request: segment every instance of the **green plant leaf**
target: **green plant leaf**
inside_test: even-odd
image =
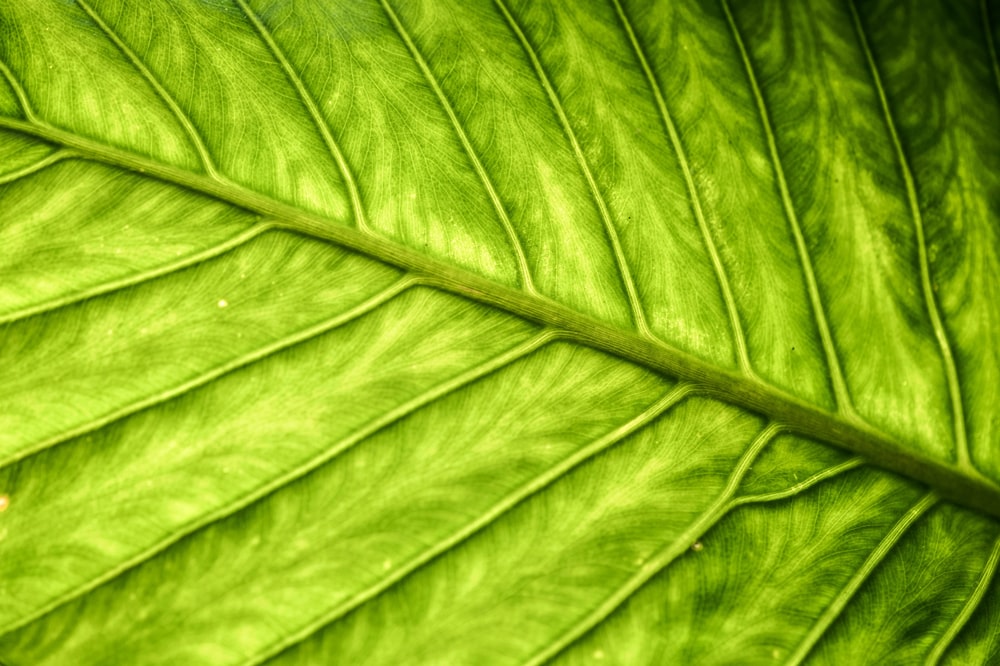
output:
[[[983,1],[744,1],[175,0],[0,0],[0,664],[387,664],[1000,663],[1000,5]]]

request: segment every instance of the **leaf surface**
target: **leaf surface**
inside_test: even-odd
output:
[[[10,664],[990,663],[1000,658],[1000,70],[997,55],[1000,8],[985,2],[450,2],[0,0],[0,663]]]

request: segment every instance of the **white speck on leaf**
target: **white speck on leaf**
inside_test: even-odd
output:
[[[692,544],[691,549],[696,552],[699,552],[703,550],[703,544],[699,541],[697,541]]]
[[[218,302],[218,307],[220,308],[224,308],[228,306],[228,302],[224,299],[220,299]]]

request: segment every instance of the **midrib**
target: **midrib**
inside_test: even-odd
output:
[[[715,366],[678,349],[614,328],[545,297],[510,288],[387,240],[285,204],[240,185],[166,165],[49,125],[0,117],[0,126],[64,146],[84,158],[149,175],[167,183],[187,188],[272,219],[277,227],[336,244],[419,275],[426,284],[539,323],[558,332],[558,336],[694,384],[698,392],[767,416],[788,430],[862,455],[873,464],[930,486],[945,498],[1000,518],[1000,487],[974,470],[964,470],[907,449],[903,444],[865,423],[854,422],[804,402],[774,386]]]

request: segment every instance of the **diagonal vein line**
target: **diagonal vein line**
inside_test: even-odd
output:
[[[293,469],[225,505],[177,529],[165,538],[112,569],[65,594],[13,624],[0,630],[1,637],[33,622],[56,608],[82,596],[154,556],[193,533],[233,515],[254,503],[316,470],[352,447],[423,408],[531,354],[558,337],[557,333],[551,330],[544,330],[528,340],[466,371],[431,388],[380,416]],[[377,297],[384,301],[418,282],[411,278],[404,278]]]
[[[983,24],[987,49],[990,56],[991,63],[998,94],[1000,92],[1000,58],[998,58],[996,46],[993,36],[990,14],[988,4],[988,0],[981,0],[980,3],[982,20]]]
[[[547,647],[527,660],[524,666],[541,666],[555,657],[580,638],[602,622],[609,616],[639,589],[688,549],[693,542],[719,520],[727,511],[729,502],[756,458],[765,447],[782,429],[781,424],[771,423],[760,431],[741,456],[724,489],[708,508],[698,516],[680,536],[651,556],[637,572],[593,610],[573,625]]]
[[[852,458],[842,463],[825,469],[782,491],[737,497],[727,502],[708,519],[700,523],[700,530],[689,529],[671,547],[671,556],[661,561],[659,568],[633,589],[610,611],[582,633],[577,636],[575,640],[592,631],[644,585],[656,575],[664,570],[683,552],[686,547],[714,526],[731,511],[746,504],[771,502],[790,498],[822,482],[863,465],[864,461],[860,458]],[[747,468],[749,471],[749,465],[760,452],[754,452],[750,458]],[[551,661],[558,653],[554,653],[546,657],[543,661]],[[560,651],[565,650],[573,641],[561,647]],[[761,446],[765,445],[768,440],[764,440]]]
[[[206,172],[210,176],[217,179],[222,179],[206,146],[200,134],[188,115],[181,108],[177,102],[156,77],[136,54],[116,33],[85,0],[76,0],[77,4],[95,23],[126,57],[150,85],[169,108],[171,112],[180,124],[194,146]]]
[[[864,456],[871,463],[934,487],[943,497],[993,516],[1000,516],[1000,486],[974,470],[958,469],[953,464],[919,454],[896,439],[859,419],[822,409],[765,382],[717,367],[659,340],[650,340],[601,322],[542,296],[533,296],[433,258],[385,238],[339,223],[338,219],[304,211],[232,182],[222,183],[199,173],[191,172],[42,123],[31,123],[19,118],[0,116],[0,127],[76,150],[85,157],[117,168],[131,170],[170,185],[205,195],[272,220],[279,228],[341,247],[420,276],[423,284],[542,325],[560,329],[562,338],[627,360],[660,373],[691,381],[704,393],[788,424],[795,432]]]
[[[486,528],[517,505],[546,488],[578,466],[602,453],[648,425],[696,391],[691,384],[681,383],[628,422],[589,444],[506,496],[471,523],[424,551],[372,586],[357,593],[280,643],[266,649],[246,662],[244,666],[262,663],[303,642],[320,631],[391,588],[444,553]]]
[[[62,160],[79,157],[74,151],[66,149],[59,149],[33,163],[19,169],[0,175],[0,185],[8,184],[43,170],[48,167]]]
[[[756,105],[768,146],[769,154],[780,193],[783,207],[795,244],[815,320],[825,354],[838,410],[847,418],[856,418],[855,412],[826,317],[808,248],[796,213],[779,154],[769,114],[755,74],[752,63],[727,0],[719,0],[734,42],[739,52]]]
[[[568,139],[597,206],[624,285],[636,327],[639,333],[648,339],[657,339],[648,325],[640,298],[629,266],[624,254],[617,231],[612,221],[610,213],[577,139],[561,102],[534,49],[503,0],[494,0],[510,27],[517,37],[530,61],[541,84],[546,93]]]
[[[820,616],[786,662],[788,666],[800,664],[808,655],[822,636],[840,615],[863,584],[902,537],[907,530],[938,501],[937,495],[932,491],[927,493],[900,518],[866,559],[833,601]]]
[[[661,117],[682,171],[694,214],[710,257],[729,317],[740,366],[744,373],[750,376],[755,376],[750,360],[745,335],[736,304],[726,272],[704,215],[701,199],[692,174],[686,153],[668,108],[660,86],[653,73],[639,40],[627,15],[619,0],[612,0],[615,8],[648,81]]]
[[[27,121],[36,125],[43,126],[46,125],[36,114],[23,88],[13,73],[3,61],[0,61],[0,72],[12,88]]]
[[[982,570],[976,585],[957,616],[953,620],[945,632],[938,640],[925,661],[926,666],[934,666],[938,664],[954,640],[972,616],[985,595],[1000,565],[1000,535],[994,542],[992,550]]]
[[[860,457],[853,457],[839,464],[826,468],[783,490],[753,495],[746,495],[734,498],[728,505],[729,510],[748,504],[773,502],[789,498],[799,494],[817,484],[831,478],[864,465],[865,461]]]
[[[247,230],[203,251],[186,256],[181,259],[115,280],[97,285],[85,290],[75,292],[65,296],[33,305],[29,307],[0,315],[0,326],[88,300],[167,275],[219,256],[246,243],[267,231],[277,228],[272,223],[264,222],[255,224]]]
[[[0,468],[13,464],[42,451],[83,435],[94,432],[138,412],[174,399],[211,382],[222,376],[255,363],[278,352],[294,347],[331,330],[344,325],[370,312],[410,287],[419,284],[419,278],[404,276],[394,284],[352,308],[331,318],[268,344],[227,362],[183,383],[124,406],[99,418],[15,452],[0,460]]]
[[[481,162],[453,108],[428,64],[393,9],[386,0],[380,0],[384,10],[438,98],[478,175],[483,184],[498,215],[514,251],[520,274],[522,285],[528,293],[537,294],[523,246],[485,168]]]
[[[286,77],[295,89],[298,96],[305,106],[326,147],[335,160],[346,185],[356,223],[360,230],[371,233],[361,201],[358,185],[344,155],[332,135],[331,131],[314,98],[268,29],[257,15],[247,4],[246,0],[233,0],[251,23],[282,68]]]
[[[972,469],[967,438],[964,411],[960,385],[956,366],[946,330],[943,324],[935,298],[930,274],[923,220],[919,205],[914,179],[893,119],[886,93],[860,18],[853,0],[847,0],[858,40],[869,67],[874,87],[878,95],[887,129],[891,139],[905,185],[908,203],[916,234],[920,272],[920,280],[926,307],[942,357],[948,384],[954,425],[954,436],[959,468]]]

